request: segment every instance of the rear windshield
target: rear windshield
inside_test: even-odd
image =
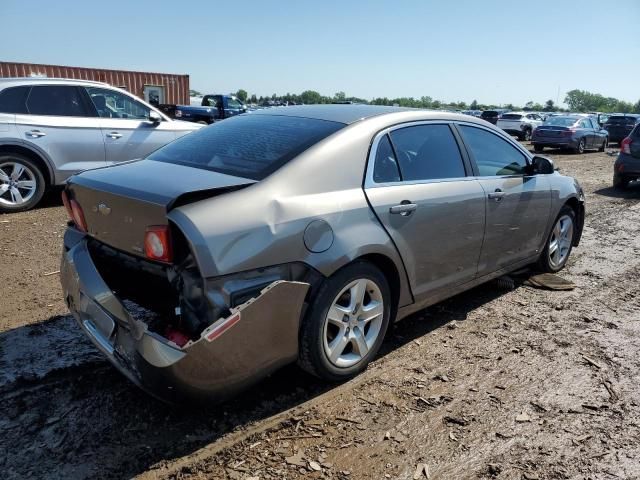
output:
[[[518,114],[503,114],[501,117],[501,119],[506,120],[520,120],[522,117],[522,115]]]
[[[633,126],[637,122],[638,118],[634,117],[620,116],[611,116],[607,121],[608,124],[615,125],[622,125]]]
[[[483,111],[481,114],[482,117],[491,117],[499,115],[497,111]]]
[[[578,120],[577,118],[573,117],[567,117],[556,116],[550,117],[544,122],[544,125],[569,127],[574,125]]]
[[[256,180],[262,180],[308,148],[345,126],[343,123],[313,119],[285,116],[244,114],[214,124],[182,137],[151,154],[148,158],[152,160],[189,166]]]

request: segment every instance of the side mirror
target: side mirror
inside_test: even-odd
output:
[[[162,117],[155,111],[154,110],[150,110],[149,115],[149,120],[153,125],[157,125],[158,124],[162,121]]]
[[[531,167],[533,174],[552,174],[555,170],[553,161],[547,157],[541,156],[533,156]]]

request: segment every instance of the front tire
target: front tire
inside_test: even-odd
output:
[[[387,279],[382,272],[369,262],[357,261],[340,270],[325,281],[320,288],[301,325],[298,364],[309,373],[329,381],[344,381],[360,373],[377,354],[384,339],[389,323],[391,311],[391,295]]]
[[[569,258],[573,245],[573,239],[575,234],[576,218],[575,211],[570,207],[565,205],[561,209],[547,240],[545,247],[538,261],[538,266],[541,271],[551,273],[556,273],[564,268]]]
[[[28,157],[18,154],[10,154],[0,155],[0,212],[7,213],[24,211],[33,208],[41,199],[45,190],[45,179],[40,169],[36,163]]]
[[[598,151],[600,152],[604,152],[608,145],[608,141],[605,137],[601,146]]]

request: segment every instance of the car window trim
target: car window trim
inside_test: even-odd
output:
[[[523,148],[520,144],[515,142],[511,137],[507,137],[499,132],[496,132],[487,127],[469,122],[457,121],[453,123],[456,129],[459,126],[468,126],[484,130],[506,141],[522,153],[528,166],[532,165],[532,157],[530,152]],[[464,140],[464,138],[460,132],[461,141],[469,156],[472,161],[474,172],[474,178],[477,179],[502,178],[522,178],[532,176],[525,173],[521,174],[503,175],[495,175],[483,176],[479,175],[479,170],[475,159],[470,149]]]
[[[28,93],[25,99],[25,105],[27,109],[28,115],[36,116],[40,116],[60,118],[95,118],[89,115],[90,111],[88,110],[80,87],[76,85],[58,84],[34,84],[36,85],[31,85]],[[32,93],[35,87],[59,87],[70,88],[75,89],[79,96],[81,100],[85,115],[81,115],[77,116],[73,115],[58,115],[44,114],[32,113],[29,108],[29,100]]]
[[[459,136],[451,120],[422,120],[405,122],[386,127],[375,134],[372,140],[368,155],[363,188],[372,188],[392,186],[436,183],[467,180],[472,179],[473,171],[465,150],[461,145]],[[397,158],[396,151],[390,133],[395,130],[421,125],[447,125],[449,128],[457,145],[465,172],[465,177],[457,177],[436,179],[414,180],[403,180],[399,182],[387,182],[379,183],[374,181],[373,174],[378,145],[380,141],[385,135],[389,135],[389,139],[392,146],[400,174],[403,179],[402,169]]]

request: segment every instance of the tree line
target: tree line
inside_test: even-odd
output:
[[[490,110],[499,108],[508,110],[543,111],[601,112],[640,113],[640,99],[636,104],[611,97],[605,97],[601,94],[575,89],[567,92],[564,101],[568,109],[561,108],[550,99],[543,104],[531,101],[522,106],[511,104],[498,105],[478,103],[477,99],[468,104],[464,101],[454,102],[446,102],[435,100],[429,96],[423,96],[419,98],[409,97],[400,97],[396,98],[378,97],[370,100],[353,96],[348,96],[342,91],[336,93],[332,96],[326,96],[312,90],[306,90],[299,94],[287,93],[283,95],[274,94],[270,96],[249,95],[245,89],[239,89],[235,94],[241,101],[259,105],[288,104],[328,104],[338,102],[349,102],[365,104],[380,105],[433,109],[470,110]],[[192,95],[200,95],[197,91],[191,90]]]

